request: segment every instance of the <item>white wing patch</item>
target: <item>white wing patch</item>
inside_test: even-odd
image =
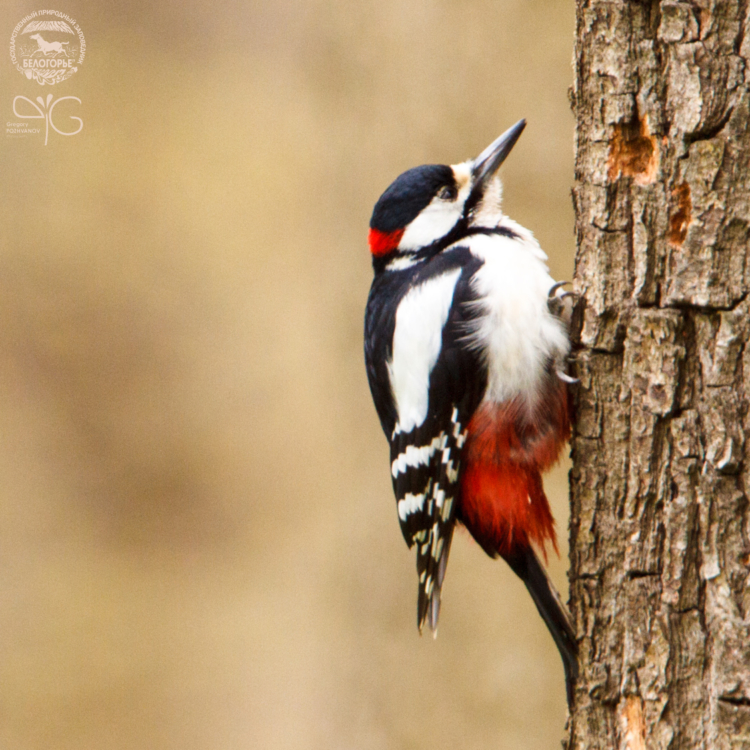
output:
[[[429,378],[439,356],[442,340],[442,332],[449,314],[456,285],[463,269],[459,268],[436,277],[428,279],[408,292],[401,301],[396,314],[392,358],[388,363],[388,371],[398,416],[398,420],[394,434],[410,431],[424,422],[428,410]]]

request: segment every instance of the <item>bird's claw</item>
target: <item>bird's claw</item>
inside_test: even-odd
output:
[[[561,288],[571,282],[563,281],[554,284],[549,290],[547,303],[550,313],[559,318],[569,325],[573,308],[579,295],[572,291],[565,291]]]
[[[561,281],[556,283],[548,290],[548,297],[551,298],[558,296],[556,293],[561,288],[571,283],[567,281]],[[564,294],[570,294],[568,291]]]

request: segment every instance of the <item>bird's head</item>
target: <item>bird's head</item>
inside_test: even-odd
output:
[[[504,133],[485,149],[478,157],[456,165],[425,165],[405,171],[387,188],[375,205],[370,223],[369,244],[375,265],[398,267],[400,257],[407,263],[416,256],[437,251],[458,240],[473,227],[495,227],[503,216],[500,208],[502,188],[496,172],[520,136],[526,124],[525,120],[521,120]]]

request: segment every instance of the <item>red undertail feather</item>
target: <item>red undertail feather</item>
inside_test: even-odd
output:
[[[518,399],[496,404],[485,404],[477,410],[469,425],[467,443],[465,450],[466,464],[462,480],[461,518],[468,529],[488,553],[507,556],[532,543],[539,547],[546,559],[545,545],[549,541],[558,553],[553,519],[543,487],[541,473],[555,464],[570,432],[566,389],[562,383],[551,387],[539,407],[531,409]]]

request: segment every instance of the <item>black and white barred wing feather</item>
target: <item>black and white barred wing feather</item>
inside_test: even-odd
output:
[[[391,471],[400,525],[408,546],[416,546],[419,583],[418,624],[421,629],[426,620],[433,631],[437,626],[440,598],[459,500],[462,449],[468,424],[486,386],[486,367],[479,353],[465,342],[477,309],[471,280],[480,263],[464,248],[455,248],[440,254],[414,272],[385,274],[375,279],[368,302],[365,331],[365,351],[369,381],[378,413],[391,447]]]
[[[425,621],[434,632],[438,621],[441,589],[443,584],[455,522],[460,484],[461,449],[466,437],[465,426],[460,419],[458,406],[454,406],[450,418],[442,422],[434,418],[408,433],[396,433],[391,441],[391,469],[400,525],[405,538],[410,547],[416,544],[418,581],[418,625],[421,631]]]

